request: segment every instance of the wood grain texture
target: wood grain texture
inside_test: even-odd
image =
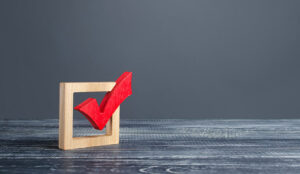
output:
[[[58,148],[65,150],[69,150],[79,148],[84,148],[94,146],[117,144],[119,143],[119,125],[120,111],[120,107],[117,108],[110,119],[106,128],[106,133],[101,135],[85,136],[73,137],[73,101],[74,93],[79,92],[106,92],[112,90],[116,83],[114,82],[60,82],[59,103],[59,139]]]
[[[121,120],[120,135],[120,144],[64,151],[57,148],[58,138],[58,120],[49,120],[39,121],[34,120],[30,121],[0,121],[0,173],[116,173],[239,173],[300,173],[300,120]],[[98,135],[99,131],[93,129],[86,120],[74,121],[74,136],[87,136]]]

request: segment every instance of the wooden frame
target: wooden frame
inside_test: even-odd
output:
[[[73,137],[73,99],[74,93],[81,92],[104,92],[111,91],[115,84],[115,82],[61,82],[60,85],[59,111],[59,148],[64,150],[68,150],[72,149],[89,147],[114,144],[119,144],[119,127],[120,111],[120,107],[116,110],[109,121],[106,126],[106,134],[102,135],[93,136],[77,137]]]

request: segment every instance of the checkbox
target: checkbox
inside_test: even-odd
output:
[[[118,107],[106,125],[106,134],[102,135],[90,136],[77,137],[73,137],[73,105],[74,93],[85,92],[107,92],[112,90],[115,85],[115,82],[60,82],[59,103],[59,148],[65,150],[69,150],[73,149],[90,147],[95,146],[99,146],[115,144],[119,144],[119,136],[120,114],[120,107]]]

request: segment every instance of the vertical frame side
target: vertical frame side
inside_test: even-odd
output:
[[[59,114],[59,148],[62,149],[68,149],[72,148],[73,127],[73,90],[69,89],[67,84],[65,83],[60,83],[60,89]]]
[[[113,143],[115,144],[119,144],[119,136],[120,120],[120,106],[119,106],[114,113],[112,117],[112,133]]]

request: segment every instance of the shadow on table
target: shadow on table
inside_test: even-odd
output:
[[[21,147],[32,148],[37,148],[54,149],[58,149],[58,140],[35,140],[31,139],[9,140],[2,140],[4,139],[0,140],[1,144],[1,146],[6,146],[12,148],[12,147],[16,147],[21,148]]]

